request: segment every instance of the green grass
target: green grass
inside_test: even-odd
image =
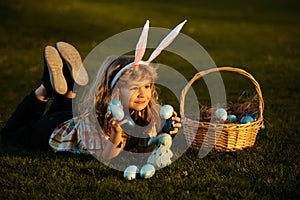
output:
[[[299,166],[299,129],[299,112],[300,86],[298,78],[300,71],[300,17],[299,13],[300,3],[295,0],[261,1],[257,0],[246,3],[236,0],[223,1],[218,0],[213,3],[192,1],[156,1],[143,2],[138,0],[113,2],[109,1],[69,1],[65,0],[43,1],[23,1],[14,0],[0,2],[0,119],[0,128],[4,125],[22,98],[39,84],[43,65],[42,53],[45,45],[54,43],[60,39],[74,44],[81,53],[83,58],[100,42],[113,35],[126,30],[143,26],[146,19],[150,19],[152,26],[170,28],[184,19],[189,19],[182,32],[196,40],[207,50],[218,66],[231,65],[244,68],[252,74],[260,84],[265,102],[264,118],[266,122],[266,128],[260,131],[253,148],[230,153],[210,152],[207,157],[200,159],[196,151],[190,149],[170,166],[158,171],[151,179],[128,181],[124,180],[121,172],[109,168],[92,157],[67,154],[57,154],[46,152],[36,152],[3,144],[0,147],[0,199],[174,199],[300,199]],[[233,75],[224,76],[228,98],[236,98],[250,83]],[[190,79],[194,72],[188,71],[185,75]],[[199,98],[205,100],[205,94]],[[164,60],[161,56],[158,61]]]

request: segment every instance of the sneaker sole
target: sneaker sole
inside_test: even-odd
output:
[[[50,46],[46,46],[44,52],[46,63],[47,67],[49,72],[51,85],[52,85],[54,90],[58,93],[61,94],[65,94],[67,91],[67,83],[64,77],[63,72],[63,63],[60,56],[58,52],[54,47]]]
[[[57,42],[56,44],[56,48],[57,48],[62,58],[63,58],[67,65],[73,79],[77,84],[83,86],[87,84],[88,82],[89,81],[87,72],[82,63],[82,61],[81,57],[79,53],[74,46],[65,42]]]

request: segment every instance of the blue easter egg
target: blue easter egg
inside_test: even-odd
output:
[[[235,122],[237,121],[237,116],[233,114],[230,114],[227,116],[227,120],[234,123]]]
[[[151,178],[155,173],[155,167],[153,165],[149,164],[146,164],[141,168],[140,173],[141,178],[148,179],[146,178]]]
[[[257,121],[258,120],[258,116],[255,112],[251,111],[250,111],[245,114],[252,117],[254,121]]]
[[[163,125],[162,132],[165,133],[169,133],[169,132],[174,130],[173,124],[175,124],[175,121],[170,119],[167,119],[165,122],[164,127]]]
[[[119,106],[112,104],[114,105],[109,105],[108,107],[108,111],[110,111],[113,118],[117,118],[115,119],[119,121],[122,120],[124,117],[124,112]]]
[[[160,117],[163,119],[168,119],[172,117],[174,110],[172,106],[170,105],[165,105],[161,107],[160,112]]]
[[[215,112],[215,116],[220,119],[225,121],[227,118],[227,111],[223,108],[218,108]]]
[[[240,121],[240,124],[245,124],[253,122],[254,120],[251,116],[247,115],[245,116],[243,116]]]
[[[127,122],[121,125],[122,129],[126,132],[130,132],[130,131],[134,130],[135,126],[135,123],[131,117],[127,115],[125,115],[123,119],[123,120],[127,120]]]
[[[109,107],[111,105],[115,105],[123,109],[122,103],[118,100],[116,99],[112,99],[109,103]]]
[[[139,169],[136,167],[138,166],[132,165],[128,166],[124,171],[124,178],[127,180],[132,180],[136,178],[137,173],[139,173]]]

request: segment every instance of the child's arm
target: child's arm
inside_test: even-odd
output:
[[[109,123],[111,124],[112,128],[111,133],[109,138],[104,145],[104,148],[102,154],[102,158],[109,160],[119,155],[120,152],[124,149],[126,142],[126,141],[122,136],[123,131],[119,124],[118,124],[114,118],[112,118]]]

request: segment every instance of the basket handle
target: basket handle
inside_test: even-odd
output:
[[[183,119],[184,117],[184,109],[185,97],[192,84],[197,80],[202,77],[210,73],[220,71],[226,71],[235,72],[239,74],[243,75],[247,77],[251,80],[254,85],[259,97],[259,112],[260,110],[259,116],[259,120],[261,120],[263,119],[263,115],[264,103],[262,96],[262,92],[258,83],[251,74],[242,69],[238,68],[230,67],[220,67],[218,68],[212,68],[207,70],[201,71],[195,74],[193,78],[189,81],[182,91],[181,93],[180,108],[180,114]]]

